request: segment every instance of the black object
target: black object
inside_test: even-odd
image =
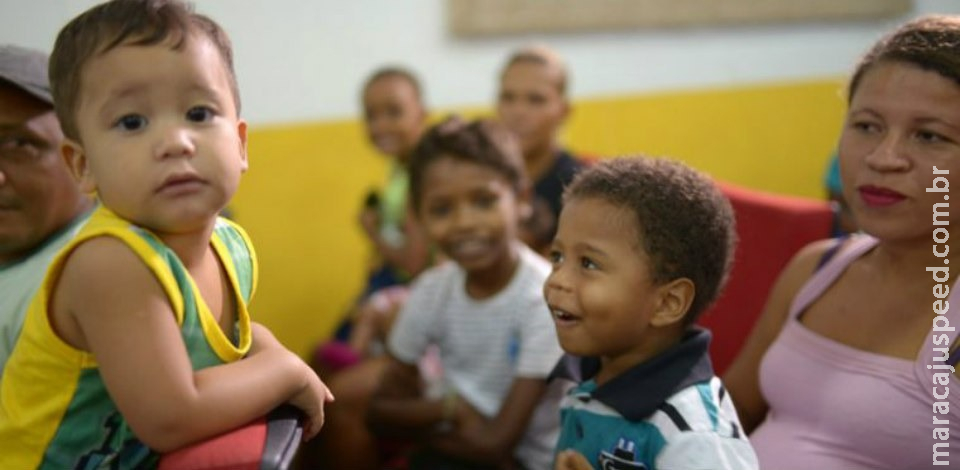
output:
[[[290,405],[282,405],[268,414],[267,420],[266,440],[260,467],[261,470],[287,470],[298,450],[302,439],[303,431],[301,423],[302,411]]]

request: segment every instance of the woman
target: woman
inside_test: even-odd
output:
[[[960,250],[949,250],[949,179],[960,178],[960,16],[928,16],[909,22],[877,42],[859,63],[849,83],[847,116],[838,147],[844,194],[864,235],[815,243],[802,250],[787,266],[774,287],[764,313],[736,362],[724,377],[763,469],[932,469],[932,460],[950,461],[947,454],[933,455],[954,448],[953,465],[960,462],[960,380],[949,364],[955,365],[956,326],[960,325],[960,297],[954,296],[948,268],[958,266]],[[938,226],[930,215],[939,208]],[[929,191],[935,185],[945,192]]]

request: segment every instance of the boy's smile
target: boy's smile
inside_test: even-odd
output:
[[[214,45],[201,35],[187,36],[180,50],[173,49],[170,41],[154,45],[122,45],[92,58],[81,71],[81,95],[76,112],[80,142],[71,141],[63,148],[87,190],[95,190],[105,205],[122,217],[162,234],[191,232],[211,228],[216,215],[227,203],[237,189],[241,173],[246,170],[246,124],[239,119],[226,67]]]
[[[660,303],[660,288],[652,281],[650,260],[640,242],[633,213],[599,198],[575,198],[567,202],[560,216],[558,232],[551,250],[553,269],[544,286],[544,294],[553,316],[561,346],[573,355],[636,363],[638,358],[646,357],[650,343],[646,337],[651,334],[650,323]]]
[[[431,164],[425,172],[422,197],[419,206],[420,218],[429,236],[444,253],[471,274],[489,272],[498,272],[502,269],[512,270],[517,255],[512,243],[516,238],[518,220],[518,199],[509,182],[495,170],[475,163],[444,157]]]

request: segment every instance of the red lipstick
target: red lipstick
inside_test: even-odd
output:
[[[906,196],[896,191],[890,189],[877,186],[867,185],[858,187],[858,191],[862,201],[869,207],[885,207],[893,205],[905,199]]]

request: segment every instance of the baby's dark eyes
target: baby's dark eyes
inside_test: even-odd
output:
[[[119,117],[113,126],[125,131],[134,131],[139,130],[146,126],[147,122],[146,118],[144,116],[136,114],[130,114]]]
[[[213,110],[208,107],[204,106],[196,106],[187,111],[187,119],[193,122],[204,122],[208,121],[213,118],[214,114]]]

